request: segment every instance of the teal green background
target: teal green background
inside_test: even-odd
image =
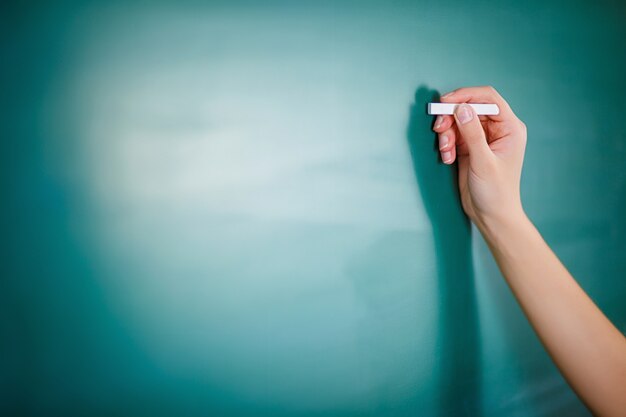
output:
[[[3,3],[0,15],[0,78],[2,201],[2,254],[0,286],[0,411],[1,415],[214,416],[588,416],[547,356],[508,290],[483,241],[462,215],[455,192],[454,169],[439,163],[424,105],[439,93],[464,85],[494,84],[529,128],[522,192],[526,210],[550,244],[584,288],[622,331],[626,330],[626,166],[626,101],[626,7],[618,3],[441,1],[399,2],[178,2],[129,2]]]

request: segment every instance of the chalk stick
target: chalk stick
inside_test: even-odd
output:
[[[461,103],[428,103],[428,115],[450,115],[454,114],[455,108]],[[473,107],[477,115],[499,115],[499,109],[496,104],[468,103],[472,107]]]

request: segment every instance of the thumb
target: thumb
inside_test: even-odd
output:
[[[479,119],[474,110],[469,104],[459,104],[455,110],[454,115],[459,133],[467,145],[470,159],[470,164],[477,168],[482,165],[493,156],[492,152],[488,145],[484,131]]]

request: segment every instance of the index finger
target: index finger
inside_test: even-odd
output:
[[[477,87],[467,87],[457,89],[441,97],[441,102],[448,103],[493,103],[498,105],[499,111],[499,115],[490,115],[488,118],[495,121],[502,121],[509,120],[516,117],[506,100],[498,93],[496,89],[490,86],[481,86]]]

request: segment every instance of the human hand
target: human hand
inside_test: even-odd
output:
[[[433,130],[438,133],[441,156],[444,163],[451,164],[458,159],[459,191],[464,211],[475,224],[483,231],[492,224],[513,219],[524,215],[520,196],[520,179],[527,136],[526,125],[517,118],[508,104],[493,87],[471,87],[458,89],[441,97],[441,103],[496,103],[501,111],[496,116],[477,116],[472,107],[465,104],[458,105],[453,116],[437,116]]]

